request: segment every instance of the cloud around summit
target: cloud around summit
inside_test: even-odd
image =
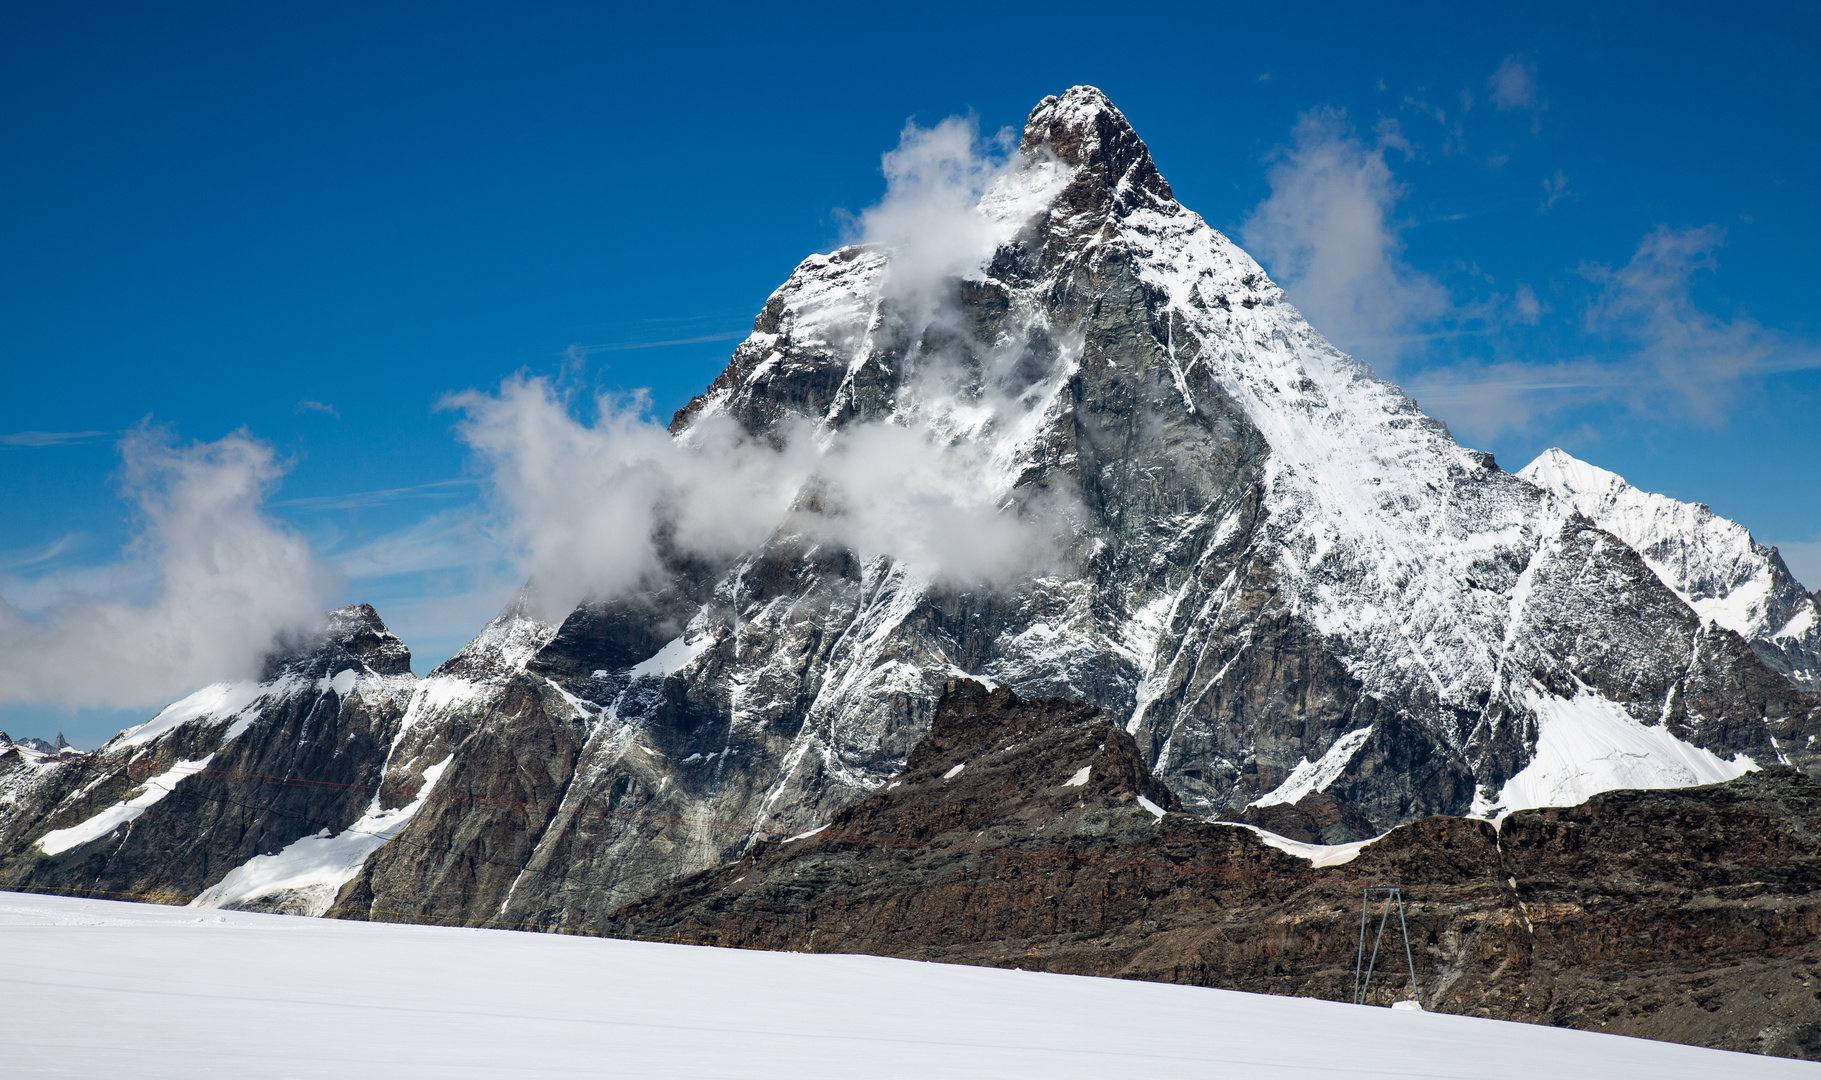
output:
[[[1008,508],[1002,494],[980,482],[986,454],[974,444],[942,444],[920,429],[875,421],[832,432],[803,419],[755,440],[728,416],[707,416],[678,438],[642,414],[644,401],[603,395],[579,402],[541,378],[514,377],[493,393],[466,392],[445,402],[463,414],[457,429],[483,465],[498,509],[490,533],[532,588],[531,598],[544,617],[559,618],[578,602],[616,598],[662,587],[678,558],[718,562],[759,551],[773,536],[853,551],[863,559],[885,554],[934,579],[972,587],[1010,582],[1045,567],[1067,535],[1064,519],[1040,513],[1022,515]]]
[[[863,558],[886,555],[933,579],[964,586],[997,587],[1050,566],[1070,539],[1069,506],[1063,497],[1018,500],[981,479],[992,474],[991,448],[948,435],[952,411],[1007,411],[1024,407],[991,386],[994,358],[988,355],[985,385],[958,390],[959,358],[915,349],[902,360],[917,414],[830,429],[811,416],[786,420],[761,438],[753,438],[729,417],[711,413],[695,420],[679,439],[648,416],[644,396],[582,395],[541,377],[514,376],[490,393],[467,391],[443,402],[461,414],[457,434],[474,452],[492,493],[490,536],[528,581],[545,614],[557,617],[581,600],[612,598],[662,585],[676,557],[722,561],[757,551],[775,536],[851,550]],[[850,218],[849,241],[891,249],[880,290],[912,342],[924,341],[923,327],[960,325],[948,288],[954,279],[977,271],[1022,222],[1020,207],[1041,205],[1062,174],[1020,157],[1010,130],[982,139],[974,118],[953,116],[929,128],[906,124],[897,147],[881,158],[886,190],[878,202]]]
[[[316,558],[303,538],[265,514],[263,500],[284,470],[271,446],[242,433],[184,446],[156,427],[140,426],[121,439],[121,491],[138,510],[139,526],[133,541],[114,562],[87,570],[0,581],[0,705],[38,703],[65,706],[147,706],[160,704],[209,681],[254,675],[275,640],[316,628],[340,585],[336,575]]]

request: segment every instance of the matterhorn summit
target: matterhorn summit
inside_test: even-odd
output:
[[[724,371],[670,426],[683,448],[738,445],[757,455],[810,446],[818,456],[775,527],[746,551],[699,551],[658,535],[663,570],[638,587],[545,621],[517,607],[414,690],[353,674],[373,776],[395,777],[397,790],[328,806],[262,847],[336,838],[366,816],[391,831],[333,886],[257,896],[258,867],[239,873],[235,902],[280,904],[289,895],[343,917],[416,916],[587,927],[680,874],[725,863],[761,839],[806,832],[898,775],[951,679],[1090,702],[1118,722],[1183,809],[1208,818],[1322,797],[1377,831],[1429,814],[1486,814],[1578,802],[1603,789],[1707,784],[1779,761],[1812,768],[1821,703],[1814,695],[1814,615],[1777,560],[1716,524],[1542,461],[1512,476],[1318,333],[1249,255],[1179,202],[1126,117],[1096,88],[1076,87],[1035,106],[1014,152],[943,236],[856,245],[807,258],[770,297]],[[93,827],[88,846],[12,851],[4,868],[17,880],[110,881],[101,845],[137,842]],[[101,798],[66,794],[126,751],[110,743],[75,773],[45,825],[63,830],[108,810]],[[49,793],[57,764],[30,763],[0,781]],[[143,813],[182,812],[173,799]]]

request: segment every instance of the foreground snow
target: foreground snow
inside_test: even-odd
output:
[[[1166,985],[917,963],[868,957],[764,953],[509,932],[366,924],[0,893],[0,1011],[9,1033],[6,1075],[173,1077],[513,1076],[832,1077],[1294,1077],[1549,1078],[1816,1077],[1821,1069],[1808,1064],[1520,1024]]]

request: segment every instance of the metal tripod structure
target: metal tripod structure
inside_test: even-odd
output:
[[[1405,948],[1412,996],[1421,1005],[1413,958],[1400,889],[1394,886],[1368,886],[1363,889],[1362,910],[1353,994],[1353,1003],[1362,1005],[1365,1001],[1387,925],[1391,907],[1395,902]],[[1366,956],[1365,946],[1367,933],[1368,911],[1375,894],[1383,894],[1383,909],[1369,962]]]

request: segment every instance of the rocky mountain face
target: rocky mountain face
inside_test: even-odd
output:
[[[1794,579],[1775,548],[1757,544],[1742,525],[1720,517],[1704,505],[1686,503],[1637,489],[1615,474],[1580,461],[1558,449],[1548,450],[1516,475],[1541,487],[1636,550],[1655,574],[1703,618],[1744,638],[1764,663],[1807,690],[1821,690],[1821,602]]]
[[[781,528],[761,550],[721,565],[676,558],[671,576],[645,593],[575,610],[518,675],[526,704],[491,758],[458,754],[451,778],[473,771],[475,790],[511,776],[522,800],[566,806],[546,822],[463,812],[465,826],[523,847],[537,875],[515,878],[500,919],[589,918],[650,886],[652,875],[730,860],[754,837],[808,828],[895,775],[929,722],[943,681],[969,674],[1031,694],[1078,696],[1116,716],[1183,804],[1205,815],[1331,799],[1350,833],[1440,814],[1581,801],[1595,790],[1714,782],[1778,759],[1811,766],[1818,701],[1762,661],[1735,630],[1707,621],[1630,546],[1570,505],[1459,445],[1403,394],[1323,341],[1246,254],[1179,204],[1127,121],[1099,92],[1080,87],[1032,112],[1016,163],[980,205],[1006,238],[974,271],[943,281],[937,295],[905,293],[889,248],[852,247],[806,260],[769,301],[723,375],[672,422],[685,445],[710,424],[731,421],[759,441],[783,442],[805,421],[831,438],[879,424],[925,434],[930,453],[973,453],[976,482],[1012,515],[1035,521],[1064,492],[1070,530],[1053,564],[1007,586],[958,584],[935,567],[827,542],[812,528]],[[375,904],[409,906],[452,872],[401,854]],[[507,746],[521,739],[561,748],[548,776],[525,788]],[[490,912],[465,885],[427,907],[473,917]],[[840,495],[811,489],[798,508],[813,515]]]
[[[60,731],[53,742],[37,738],[28,737],[15,741],[3,731],[0,731],[0,750],[17,746],[41,755],[56,755],[72,749]]]
[[[1179,203],[1126,118],[1096,90],[1080,86],[1036,106],[1017,151],[974,211],[993,246],[960,272],[918,275],[902,250],[861,245],[806,259],[768,301],[722,375],[671,424],[685,451],[732,425],[756,447],[856,445],[871,433],[905,437],[1035,548],[1020,573],[978,580],[880,539],[837,543],[838,523],[858,499],[894,497],[813,477],[769,541],[738,556],[703,556],[661,536],[667,568],[637,593],[584,604],[552,626],[516,605],[422,681],[370,608],[338,613],[334,631],[276,659],[266,681],[210,687],[79,762],[0,757],[0,875],[15,885],[163,894],[221,904],[376,918],[437,917],[504,925],[589,926],[678,877],[740,859],[757,842],[810,830],[899,777],[930,730],[944,685],[965,676],[1030,697],[1075,697],[1109,717],[1160,785],[1151,801],[1207,818],[1223,814],[1313,839],[1361,838],[1420,818],[1579,803],[1600,790],[1711,784],[1778,761],[1814,768],[1821,704],[1791,668],[1767,665],[1760,635],[1702,614],[1700,589],[1659,569],[1603,510],[1504,471],[1313,330],[1249,256]]]
[[[409,652],[368,605],[332,612],[325,633],[272,656],[262,680],[214,684],[166,708],[148,723],[123,733],[96,754],[36,757],[12,748],[0,754],[0,882],[9,887],[187,901],[210,890],[230,890],[226,898],[247,907],[321,914],[341,883],[272,881],[272,889],[246,891],[262,879],[250,870],[286,851],[338,834],[355,866],[403,822],[379,813],[375,791],[385,787],[394,803],[422,783],[421,768],[400,750],[397,737],[414,689]]]
[[[1520,811],[1501,820],[1422,818],[1367,843],[1312,846],[1178,813],[1122,727],[1079,701],[1033,700],[957,680],[900,775],[811,834],[755,846],[737,863],[689,877],[591,927],[599,931],[730,946],[882,955],[1352,1000],[1364,884],[1401,884],[1420,1000],[1426,1009],[1581,1028],[1746,1051],[1821,1059],[1821,957],[1812,946],[1821,922],[1821,785],[1779,766],[1721,786],[1601,795],[1576,808]],[[1368,997],[1382,1006],[1412,993],[1395,920]]]

